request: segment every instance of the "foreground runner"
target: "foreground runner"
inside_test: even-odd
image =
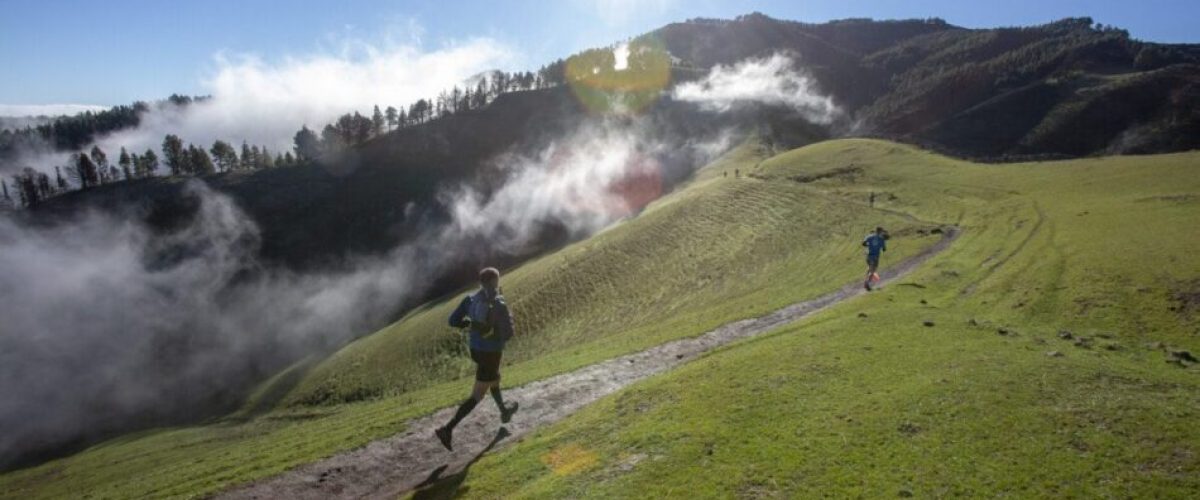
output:
[[[879,260],[881,252],[886,251],[886,246],[887,232],[881,227],[876,227],[874,232],[867,235],[861,245],[867,248],[867,255],[866,259],[868,266],[866,278],[864,286],[868,291],[872,290],[872,282],[880,280],[876,272],[879,264]]]
[[[503,400],[499,385],[500,378],[499,369],[504,346],[514,333],[512,317],[499,289],[499,271],[490,267],[479,272],[481,290],[465,297],[449,318],[450,326],[457,328],[470,327],[469,340],[471,358],[476,364],[476,381],[471,395],[461,404],[452,418],[446,425],[435,430],[435,435],[447,450],[452,450],[452,433],[455,426],[470,413],[489,390],[491,395],[500,411],[502,423],[507,423],[519,407],[516,402],[506,405]]]

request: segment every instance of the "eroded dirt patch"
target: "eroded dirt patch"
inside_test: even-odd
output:
[[[1180,285],[1172,292],[1171,297],[1173,303],[1172,309],[1179,314],[1190,318],[1198,311],[1200,311],[1200,278]]]
[[[810,183],[825,179],[838,179],[853,182],[863,175],[864,171],[861,167],[851,165],[849,166],[841,167],[825,172],[808,175],[799,175],[787,177],[789,180],[800,183]]]

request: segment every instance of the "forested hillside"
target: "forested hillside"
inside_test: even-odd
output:
[[[879,135],[926,145],[958,156],[987,159],[1030,155],[1073,157],[1097,154],[1150,153],[1190,150],[1200,146],[1200,46],[1160,44],[1136,40],[1119,27],[1098,25],[1089,18],[1071,18],[1040,26],[966,30],[937,19],[900,21],[847,20],[816,24],[777,20],[753,13],[733,21],[699,20],[667,26],[656,32],[683,65],[702,69],[782,50],[791,51],[848,113],[848,122],[837,133],[847,135]]]

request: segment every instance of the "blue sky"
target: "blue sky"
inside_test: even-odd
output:
[[[731,17],[756,10],[780,18],[817,22],[846,17],[903,18],[936,16],[963,27],[984,27],[1037,24],[1069,16],[1089,15],[1099,22],[1127,28],[1135,38],[1166,42],[1200,42],[1200,1],[1032,1],[974,2],[959,0],[900,1],[868,0],[717,1],[713,0],[405,1],[364,0],[310,1],[217,0],[197,2],[138,0],[0,0],[0,59],[5,75],[0,81],[0,105],[73,103],[107,105],[161,98],[171,93],[202,94],[211,92],[210,82],[222,64],[218,56],[240,58],[250,56],[268,63],[326,53],[338,53],[355,44],[377,47],[399,44],[432,51],[473,41],[503,46],[510,55],[495,65],[503,69],[530,69],[583,48],[604,45],[672,22],[694,17]]]

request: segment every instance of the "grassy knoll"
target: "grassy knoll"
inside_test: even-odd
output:
[[[1197,153],[1008,165],[973,165],[881,141],[850,140],[825,142],[774,157],[753,170],[764,185],[793,182],[831,199],[864,200],[868,190],[882,194],[878,209],[901,211],[929,219],[958,221],[966,231],[952,247],[906,279],[769,334],[718,351],[680,369],[625,389],[512,447],[486,456],[471,468],[459,492],[478,497],[662,497],[960,496],[1189,497],[1200,487],[1200,399],[1200,367],[1174,364],[1169,351],[1200,349],[1196,298],[1200,288],[1200,232],[1191,227],[1200,211],[1200,157]]]
[[[903,258],[938,240],[936,236],[917,234],[933,226],[901,215],[869,210],[862,201],[829,195],[797,182],[770,182],[733,176],[732,167],[748,171],[762,160],[761,146],[749,142],[699,174],[693,183],[653,204],[645,212],[590,239],[507,272],[502,284],[516,315],[520,335],[506,353],[505,384],[521,384],[680,337],[696,335],[729,321],[754,316],[828,292],[858,277],[863,264],[857,243],[867,228],[882,222],[905,242],[894,246],[889,258]],[[16,497],[121,497],[202,495],[229,485],[262,477],[402,431],[404,421],[458,401],[466,388],[471,366],[460,340],[443,322],[457,296],[415,311],[400,322],[353,343],[308,371],[275,409],[267,405],[304,367],[283,373],[256,394],[246,411],[209,425],[150,431],[107,442],[71,457],[0,476],[0,493]],[[728,168],[728,179],[716,172]]]

